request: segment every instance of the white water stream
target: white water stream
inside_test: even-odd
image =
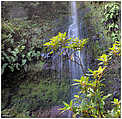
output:
[[[74,1],[72,2],[71,3],[71,7],[72,19],[72,23],[69,27],[68,32],[68,37],[71,38],[78,38],[79,36],[78,18],[77,9],[76,2]],[[71,71],[71,78],[74,79],[80,79],[80,76],[81,78],[83,72],[82,71],[81,67],[76,63],[69,60],[69,67]],[[79,63],[80,63],[79,59],[81,60],[83,67],[84,65],[84,60],[83,62],[84,56],[84,50],[82,51],[78,51],[74,54],[73,59],[73,60],[78,62]],[[71,99],[73,99],[75,94],[77,94],[77,90],[75,86],[74,88],[71,89]],[[71,113],[70,111],[68,117],[71,117]],[[80,34],[80,35],[82,39],[82,34]],[[81,20],[80,22],[82,22]]]
[[[74,1],[75,2],[71,2],[71,7],[72,19],[72,23],[69,27],[68,32],[68,37],[71,38],[78,38],[79,36],[78,19],[77,11],[76,2]],[[71,70],[72,74],[72,79],[76,78],[80,78],[81,74],[82,74],[82,70],[80,66],[74,62],[70,61],[69,62],[70,66],[68,67],[70,67],[72,71]],[[84,55],[82,54],[85,54],[80,51],[77,51],[73,56],[73,61],[78,61],[76,62],[80,63],[79,59],[83,62],[83,59]],[[81,64],[84,65],[83,63]],[[82,35],[81,33],[80,35]]]

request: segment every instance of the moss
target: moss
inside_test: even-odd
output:
[[[2,89],[1,94],[2,95],[1,99],[2,99],[1,109],[4,109],[7,105],[9,101],[9,95],[12,95],[10,93],[10,89],[8,88],[4,88],[6,89]]]
[[[8,109],[4,109],[1,113],[3,118],[4,117],[7,118],[7,117],[11,118],[9,117],[16,117],[14,116],[18,113],[12,108]]]
[[[15,110],[15,106],[11,107],[13,108],[6,109],[1,112],[2,116],[2,117],[6,118],[10,118],[14,117],[18,118],[22,117],[20,118],[28,118],[29,116],[29,112],[23,110],[23,112],[22,113],[18,113],[16,109]]]
[[[28,67],[28,71],[35,72],[40,72],[41,71],[44,64],[44,62],[40,61],[36,62],[35,64],[33,63],[29,64]]]
[[[14,117],[21,117],[22,114],[22,117],[27,116],[23,114],[25,113],[23,112],[30,112],[34,110],[36,110],[40,108],[47,108],[51,106],[60,105],[62,104],[62,101],[68,101],[69,95],[66,94],[69,94],[69,85],[67,81],[65,80],[54,80],[47,78],[49,79],[43,79],[38,83],[36,83],[32,81],[28,80],[19,85],[17,94],[13,96],[12,95],[10,106],[9,104],[10,110],[6,110],[10,113],[11,108],[15,108],[13,109],[17,111],[16,112],[17,114],[11,116]]]

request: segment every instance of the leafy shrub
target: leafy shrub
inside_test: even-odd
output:
[[[120,13],[121,7],[120,2],[116,1],[109,2],[104,2],[96,1],[98,2],[93,1],[95,2],[85,2],[85,9],[89,8],[89,11],[85,13],[84,20],[86,23],[88,38],[91,39],[89,43],[89,47],[87,53],[88,51],[88,55],[91,55],[90,49],[91,50],[92,48],[92,55],[93,53],[92,57],[95,59],[100,55],[108,48],[112,46],[112,43],[116,41],[117,39],[119,42],[120,38],[120,19],[121,11]],[[95,36],[98,41],[96,40],[94,40],[93,36]]]
[[[113,42],[120,39],[120,6],[119,2],[112,2],[114,3],[111,2],[107,4],[106,4],[104,8],[104,18],[102,20],[103,24],[104,22],[104,27],[107,31],[107,34],[110,35],[111,39],[112,37],[112,42]]]
[[[75,62],[81,66],[83,72],[85,72],[85,69],[83,67],[81,61],[79,64],[79,62],[74,60],[73,57],[75,56],[79,58],[81,57],[77,56],[78,55],[74,53],[77,51],[78,51],[82,50],[84,46],[85,46],[88,41],[87,37],[86,39],[84,38],[85,39],[80,39],[76,37],[77,38],[68,38],[66,33],[67,32],[63,33],[58,32],[60,33],[56,36],[50,39],[50,41],[49,41],[44,44],[45,48],[47,48],[49,53],[52,54],[53,52],[54,56],[56,52],[58,55],[62,55],[64,52],[68,55],[67,59],[69,59],[74,62]],[[69,53],[67,52],[70,51]]]
[[[100,63],[98,64],[100,65],[97,70],[93,70],[89,69],[89,74],[85,74],[87,73],[84,71],[80,80],[74,80],[74,82],[77,82],[72,85],[80,85],[80,91],[78,91],[78,95],[74,95],[74,99],[70,101],[70,105],[65,102],[64,103],[64,108],[59,109],[64,111],[62,112],[69,110],[73,112],[73,117],[77,117],[79,114],[79,117],[96,117],[94,118],[100,117],[98,118],[104,117],[108,117],[108,115],[111,117],[120,117],[120,101],[119,103],[118,99],[114,99],[114,103],[115,107],[113,107],[113,109],[109,111],[104,108],[106,99],[111,96],[111,94],[105,95],[104,96],[104,92],[102,89],[102,87],[106,86],[103,83],[103,79],[102,79],[105,73],[111,69],[111,65],[114,64],[114,60],[111,59],[114,57],[120,57],[120,43],[117,41],[115,41],[115,42],[112,47],[113,48],[109,48],[108,54],[102,54],[98,59]],[[82,50],[83,46],[84,47],[87,42],[87,40],[86,39],[82,40],[77,39],[79,38],[74,38],[66,39],[66,33],[64,34],[59,33],[56,37],[54,37],[48,42],[44,44],[44,46],[49,47],[49,51],[51,51],[51,53],[55,52],[59,52],[60,56],[65,49],[66,48],[68,48],[73,50],[70,57],[71,61],[73,61],[72,59],[72,55],[79,50]],[[83,69],[81,61],[79,64],[80,65]]]
[[[23,112],[22,113],[18,113],[16,109],[13,107],[12,108],[6,109],[2,111],[2,117],[5,118],[14,118],[12,117],[21,118],[29,118],[30,117],[28,111],[23,110]]]
[[[37,38],[35,41],[34,35],[34,31],[32,31],[32,27],[34,29],[36,25],[35,24],[31,24],[31,22],[22,21],[18,20],[14,20],[10,21],[2,21],[2,48],[1,52],[2,58],[1,56],[2,62],[2,75],[6,69],[12,72],[16,70],[20,70],[22,68],[29,62],[35,59],[39,59],[41,50],[40,46],[41,42],[42,41],[38,39],[39,37],[37,33]],[[36,48],[40,48],[40,50],[36,51]],[[36,45],[35,43],[36,41]]]
[[[113,45],[113,47],[111,48],[109,48],[109,53],[108,55],[104,54],[97,59],[100,61],[99,65],[101,65],[97,70],[93,70],[89,69],[89,74],[85,74],[85,76],[82,76],[80,80],[74,80],[75,83],[72,85],[80,85],[80,91],[78,91],[78,95],[74,95],[74,99],[72,100],[71,100],[70,104],[68,104],[64,102],[64,108],[59,109],[64,111],[62,112],[69,110],[74,112],[73,117],[77,117],[79,114],[79,117],[90,117],[101,118],[109,117],[116,118],[120,117],[120,101],[117,99],[115,97],[113,102],[112,100],[113,105],[114,105],[112,110],[106,110],[104,106],[105,106],[105,100],[113,94],[104,95],[104,91],[100,89],[103,89],[101,88],[106,86],[103,83],[103,77],[105,73],[111,69],[111,68],[112,67],[110,66],[115,63],[111,60],[113,56],[117,57],[120,56],[120,45],[118,41],[116,41]],[[111,63],[111,65],[109,65],[107,65]]]

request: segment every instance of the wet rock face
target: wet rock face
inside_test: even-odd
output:
[[[9,101],[9,98],[11,94],[9,89],[5,88],[7,89],[2,90],[1,94],[2,96],[1,100],[2,102],[1,109],[4,109],[7,105]]]
[[[56,106],[51,107],[53,108],[47,109],[42,110],[44,109],[42,109],[35,112],[32,112],[33,115],[36,115],[36,117],[41,118],[71,118],[72,116],[72,112],[69,112],[67,111],[63,113],[62,114],[60,110],[57,110],[62,107]]]
[[[45,63],[42,68],[42,70],[53,70],[54,71],[55,70],[55,66],[51,65],[49,64],[51,63]]]
[[[44,1],[37,2],[33,1],[35,2],[30,1],[32,2],[22,1],[23,2],[19,1],[10,1],[12,2],[5,1],[7,2],[2,2],[2,6],[3,4],[6,8],[4,10],[4,7],[2,12],[4,12],[4,13],[2,13],[5,17],[5,12],[8,12],[7,13],[7,18],[9,15],[9,18],[28,17],[28,19],[32,19],[34,16],[39,17],[41,17],[43,19],[47,19],[48,16],[49,18],[54,20],[55,18],[56,17],[60,15],[64,15],[69,14],[69,9],[68,11],[69,7],[68,9],[69,5],[69,2],[58,2],[50,1],[52,2],[46,1],[48,2]]]
[[[53,64],[52,66],[53,59],[52,61],[53,57],[53,54],[52,54],[46,53],[48,54],[42,54],[43,60],[44,58],[45,63],[42,68],[42,70],[55,70],[55,66]]]
[[[10,18],[22,18],[27,17],[27,10],[22,7],[18,7],[16,6],[11,9],[10,10],[8,14],[9,14]]]
[[[97,41],[101,40],[96,36],[94,36],[96,35],[92,36],[92,40],[94,41],[99,40]]]

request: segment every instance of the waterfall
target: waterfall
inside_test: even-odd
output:
[[[74,1],[72,2],[71,3],[71,10],[72,18],[71,16],[72,23],[69,27],[68,32],[68,37],[71,38],[71,37],[74,38],[78,38],[79,36],[78,20],[77,11],[76,2]],[[71,66],[69,66],[71,69],[72,74],[72,78],[81,78],[79,77],[82,72],[80,71],[82,70],[80,66],[77,66],[79,65],[71,61],[69,61],[69,64],[71,64]],[[74,54],[77,55],[81,60],[82,58],[81,57],[81,53],[82,52],[78,51]],[[80,60],[75,56],[73,56],[73,60],[78,60],[76,61]]]
[[[68,33],[69,37],[78,37],[79,34],[78,29],[78,24],[77,13],[76,2],[71,2],[71,7],[72,19],[72,23],[69,28],[69,35]]]
[[[81,26],[80,30],[82,30],[82,23],[80,23],[80,25],[77,24],[79,24],[78,22],[78,17],[76,3],[74,0],[72,3],[71,1],[71,10],[72,16],[71,18],[72,22],[70,26],[69,25],[68,33],[68,37],[71,38],[71,37],[74,38],[78,38],[80,35],[80,38],[83,38],[83,34],[79,34],[79,27],[81,24]],[[69,60],[69,67],[71,71],[72,77],[71,75],[71,79],[80,79],[82,75],[83,72],[82,71],[81,67],[76,63]],[[83,67],[84,65],[84,60],[83,62],[84,58],[84,49],[81,51],[77,51],[74,56],[73,59],[73,60],[78,62],[79,63],[80,63],[79,59],[81,60]],[[71,89],[71,99],[75,98],[74,97],[74,95],[76,95],[79,89],[77,88],[75,87],[77,86],[73,86]],[[73,103],[76,105],[77,105],[75,102]],[[79,21],[82,22],[82,21],[83,20]],[[77,54],[77,58],[76,56]]]
[[[69,39],[70,37],[74,38],[78,38],[79,36],[79,32],[78,28],[79,30],[78,25],[78,18],[77,11],[76,2],[74,1],[72,2],[71,3],[71,10],[72,16],[71,21],[72,19],[72,23],[69,27],[68,34]],[[77,51],[76,54],[78,57],[82,57],[79,55],[81,54],[80,51]],[[73,61],[75,59],[73,56]]]
[[[58,71],[58,73],[56,72],[58,79],[64,79],[68,80],[71,85],[73,81],[71,80],[76,79],[80,79],[82,75],[82,70],[81,68],[77,63],[73,62],[70,60],[67,61],[63,60],[63,57],[66,57],[62,55],[61,56],[55,55],[55,60],[53,62],[55,66],[56,71]],[[71,24],[69,25],[68,32],[68,37],[71,38],[78,38],[80,36],[82,39],[83,37],[82,33],[79,34],[79,29],[82,30],[82,23],[79,24],[78,21],[78,16],[77,11],[76,2],[72,1],[74,2],[71,2],[71,18],[70,16]],[[84,52],[82,51],[77,51],[74,56],[73,57],[74,62],[76,60],[77,62],[80,58],[81,59],[82,63],[83,62]],[[69,96],[70,100],[74,98],[74,95],[76,95],[78,91],[78,88],[75,86],[71,86],[70,91],[71,91],[70,93],[71,95]],[[72,117],[72,112],[70,111],[69,110],[68,117]],[[69,54],[70,56],[70,53],[73,51],[67,51]],[[75,55],[76,55],[79,57],[78,59]],[[74,102],[74,103],[76,106],[78,105]],[[81,64],[84,65],[84,63]],[[81,28],[78,27],[80,26]],[[82,22],[81,20],[80,22]]]

